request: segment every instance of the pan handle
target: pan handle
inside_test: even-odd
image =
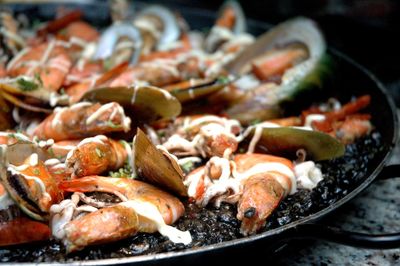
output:
[[[295,227],[290,231],[284,233],[288,234],[283,238],[290,239],[299,239],[309,238],[323,240],[356,247],[375,249],[385,249],[400,248],[400,232],[387,234],[368,234],[348,231],[335,227],[314,223],[308,223],[306,224],[301,224]],[[375,180],[385,180],[391,178],[400,177],[400,164],[394,164],[385,167],[383,169]]]
[[[318,224],[301,224],[294,228],[293,228],[292,232],[288,232],[287,238],[292,239],[303,239],[308,238],[328,241],[330,242],[357,247],[373,249],[385,249],[400,248],[400,233],[382,234],[378,234],[374,235],[348,231],[339,228]]]
[[[389,165],[384,167],[375,180],[384,180],[392,178],[400,177],[400,164],[392,164],[394,165]]]

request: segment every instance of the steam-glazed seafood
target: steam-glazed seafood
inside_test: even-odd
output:
[[[76,139],[93,136],[109,132],[122,131],[126,131],[130,130],[130,118],[125,116],[124,109],[117,103],[110,103],[103,105],[96,103],[82,102],[71,106],[57,109],[40,124],[36,128],[32,134],[40,139],[52,139],[56,141]]]
[[[122,2],[110,1],[116,5],[113,9],[113,24],[99,31],[84,21],[82,11],[65,11],[52,21],[44,22],[41,27],[29,30],[10,14],[2,14],[3,26],[0,30],[2,53],[0,67],[0,246],[5,246],[50,239],[64,244],[67,253],[147,233],[160,234],[170,241],[190,246],[192,241],[191,229],[179,230],[173,225],[185,216],[185,206],[196,204],[199,209],[231,204],[235,209],[235,222],[240,225],[240,233],[245,236],[261,231],[281,202],[299,190],[312,190],[325,177],[317,162],[337,158],[344,154],[346,145],[370,133],[373,129],[369,114],[360,113],[372,102],[368,94],[342,103],[333,98],[287,116],[284,107],[291,99],[300,101],[303,90],[322,86],[326,67],[325,40],[314,22],[305,18],[296,18],[281,24],[257,38],[246,32],[245,18],[237,1],[227,1],[220,10],[215,24],[207,34],[192,31],[180,15],[162,6],[151,5],[139,10],[124,10]]]
[[[146,232],[151,233],[157,231],[166,236],[174,242],[187,244],[191,242],[191,238],[189,232],[182,232],[168,225],[173,223],[183,214],[184,208],[181,202],[176,198],[148,184],[138,181],[121,178],[115,178],[95,176],[87,176],[80,179],[62,182],[60,186],[64,191],[81,192],[85,192],[98,191],[112,193],[118,196],[122,202],[111,206],[101,206],[88,202],[88,206],[76,206],[79,201],[74,193],[71,200],[62,201],[59,205],[53,205],[51,211],[53,216],[52,221],[53,234],[59,239],[63,239],[69,252],[83,248],[88,245],[113,241],[125,238],[133,235],[138,232]],[[87,212],[87,215],[79,215],[79,212]]]

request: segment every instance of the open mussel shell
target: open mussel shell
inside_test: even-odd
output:
[[[49,102],[51,97],[51,91],[47,90],[35,79],[28,77],[20,77],[18,78],[1,80],[0,85],[0,90],[16,95],[20,95],[29,96],[41,100],[45,102]]]
[[[235,18],[234,27],[233,25],[232,31],[234,34],[238,34],[246,32],[247,27],[246,23],[246,19],[242,8],[238,1],[234,0],[228,0],[224,2],[224,3],[221,7],[218,13],[218,17],[228,8],[232,9],[233,13],[234,12]]]
[[[36,220],[41,221],[48,221],[48,214],[41,211],[27,196],[28,191],[24,187],[21,182],[24,178],[24,177],[16,172],[11,172],[13,171],[5,170],[1,177],[2,183],[6,189],[9,195],[22,211],[30,217]]]
[[[198,99],[208,96],[222,89],[229,84],[230,80],[228,78],[224,79],[193,79],[184,82],[188,85],[184,87],[176,88],[172,85],[165,89],[168,91],[174,96],[182,103],[183,103]]]
[[[279,89],[277,85],[273,83],[265,83],[251,90],[251,93],[246,93],[240,97],[240,98],[233,102],[233,104],[226,109],[226,112],[230,118],[238,120],[241,124],[246,125],[253,123],[253,121],[261,121],[279,117],[282,115],[282,111],[277,97],[277,90]]]
[[[180,35],[180,30],[177,19],[171,10],[160,5],[150,5],[141,11],[138,15],[138,17],[143,16],[152,16],[156,17],[162,21],[163,31],[159,40],[158,41],[158,48],[162,48],[165,45],[173,42],[179,39]]]
[[[176,117],[181,113],[181,105],[178,99],[177,99],[168,92],[159,88],[151,86],[137,86],[133,87],[111,87],[94,89],[89,91],[84,94],[83,99],[102,103],[117,102],[124,107],[127,112],[133,114],[132,120],[147,123],[161,119],[168,119]]]
[[[156,148],[142,130],[138,129],[133,142],[134,159],[134,166],[137,174],[147,181],[155,185],[166,189],[180,196],[187,196],[187,191],[185,186],[183,183],[183,173],[180,167],[174,159],[165,154],[160,150]]]
[[[137,63],[140,53],[140,49],[143,42],[141,34],[139,30],[133,25],[128,23],[122,22],[118,22],[107,28],[101,36],[93,59],[105,59],[110,57],[114,52],[116,45],[118,41],[121,37],[126,37],[133,41],[135,46],[135,50],[133,55],[131,58],[130,62],[132,65]]]
[[[239,56],[227,65],[227,70],[231,73],[239,76],[248,72],[251,68],[252,62],[267,52],[282,48],[291,49],[304,49],[307,54],[307,58],[284,72],[279,83],[275,83],[269,82],[275,86],[260,84],[258,91],[252,90],[247,91],[243,97],[234,103],[227,110],[227,114],[234,119],[238,119],[243,123],[248,123],[256,119],[265,120],[275,118],[280,115],[280,104],[293,99],[301,94],[305,89],[309,89],[317,87],[322,87],[323,79],[327,72],[327,66],[329,61],[325,53],[326,49],[326,44],[322,34],[314,22],[306,18],[300,17],[285,22],[275,27],[258,38],[255,43],[245,48]],[[253,110],[255,115],[242,118],[243,110],[248,110],[251,114]],[[253,108],[265,110],[260,112]]]
[[[19,140],[17,143],[13,144],[7,146],[7,158],[8,162],[14,165],[22,165],[26,158],[27,158],[33,154],[35,153],[38,155],[38,159],[41,161],[45,161],[51,158],[50,154],[44,149],[39,147],[36,143],[23,141],[24,140]]]
[[[292,157],[296,156],[297,151],[302,149],[306,151],[307,156],[316,161],[327,160],[343,156],[345,151],[345,147],[341,142],[329,135],[321,132],[296,128],[288,127],[268,128],[262,128],[261,134],[256,146],[256,150],[277,155],[283,155]],[[249,143],[256,133],[256,125],[245,139],[244,143]]]
[[[30,217],[36,220],[42,221],[46,221],[48,217],[47,214],[43,213],[28,197],[28,193],[21,181],[25,178],[18,173],[18,172],[7,169],[8,164],[17,157],[14,153],[17,151],[8,148],[14,145],[7,146],[5,145],[0,145],[0,180],[3,185],[7,191],[9,195],[22,211]],[[20,144],[25,145],[26,143]]]
[[[29,104],[20,99],[16,97],[17,95],[30,97],[44,103],[49,103],[52,97],[50,92],[41,87],[32,81],[21,78],[11,83],[0,83],[0,103],[3,101],[7,101],[21,108],[34,112],[52,113],[53,112],[49,109],[44,108]]]
[[[6,130],[11,128],[11,118],[9,114],[1,110],[0,111],[0,131]]]
[[[280,24],[258,37],[256,41],[251,45],[245,48],[239,56],[227,65],[227,69],[232,73],[238,75],[244,74],[243,71],[247,70],[247,65],[251,63],[251,61],[261,55],[266,51],[286,46],[295,43],[303,44],[309,52],[309,60],[307,60],[307,66],[302,66],[300,71],[296,71],[303,76],[313,70],[318,62],[324,54],[326,49],[326,44],[323,35],[316,25],[315,22],[307,18],[299,17],[287,21]]]
[[[0,94],[0,131],[3,131],[11,128],[12,120],[11,115],[10,108],[4,98],[3,99],[1,92]]]

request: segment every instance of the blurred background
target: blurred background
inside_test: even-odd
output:
[[[330,46],[340,50],[371,70],[387,87],[395,99],[398,106],[400,106],[400,37],[400,1],[392,0],[281,0],[277,1],[269,0],[240,0],[241,4],[247,17],[274,24],[294,16],[303,15],[314,19],[318,22],[324,33]],[[171,0],[167,1],[173,5],[207,9],[211,12],[216,12],[224,0]],[[161,2],[152,0],[147,2]]]
[[[400,106],[400,63],[400,22],[400,1],[396,0],[238,0],[241,4],[247,18],[274,24],[295,16],[307,16],[317,21],[325,35],[329,46],[340,50],[370,70],[382,81],[392,94],[398,106]],[[177,8],[181,7],[203,9],[215,13],[225,0],[142,0],[141,3],[160,3]],[[0,0],[0,3],[11,2],[45,2],[50,0]],[[61,2],[100,2],[104,4],[106,0],[65,0]],[[136,0],[130,0],[134,6]]]

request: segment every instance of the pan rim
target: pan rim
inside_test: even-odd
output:
[[[226,241],[197,248],[189,248],[184,250],[165,252],[154,254],[141,255],[121,258],[100,259],[87,261],[77,260],[76,261],[36,263],[30,262],[19,262],[24,265],[56,265],[60,264],[77,265],[103,265],[140,263],[153,261],[158,261],[162,262],[171,258],[176,258],[193,255],[203,255],[214,250],[220,250],[234,246],[249,244],[257,241],[266,240],[273,235],[277,235],[288,230],[309,222],[315,222],[342,206],[357,195],[371,184],[386,165],[389,158],[392,156],[394,147],[398,141],[399,128],[399,121],[394,100],[390,98],[386,88],[380,80],[364,66],[360,64],[347,55],[334,48],[329,47],[328,52],[335,58],[343,59],[348,64],[355,68],[376,85],[376,89],[383,95],[391,111],[391,117],[393,124],[393,137],[385,154],[379,163],[368,177],[348,194],[331,205],[323,209],[308,216],[282,226],[251,236]],[[183,12],[195,12],[200,15],[212,19],[215,14],[211,12],[198,12],[206,10],[200,8],[182,7],[184,8],[177,8]],[[265,30],[273,26],[271,24],[247,18],[249,28],[254,27]],[[52,4],[61,5],[71,3],[66,1],[54,2],[50,0],[44,4]],[[72,1],[73,4],[82,4],[80,0]],[[89,1],[83,3],[90,5],[95,1]],[[30,3],[21,3],[27,5]]]

